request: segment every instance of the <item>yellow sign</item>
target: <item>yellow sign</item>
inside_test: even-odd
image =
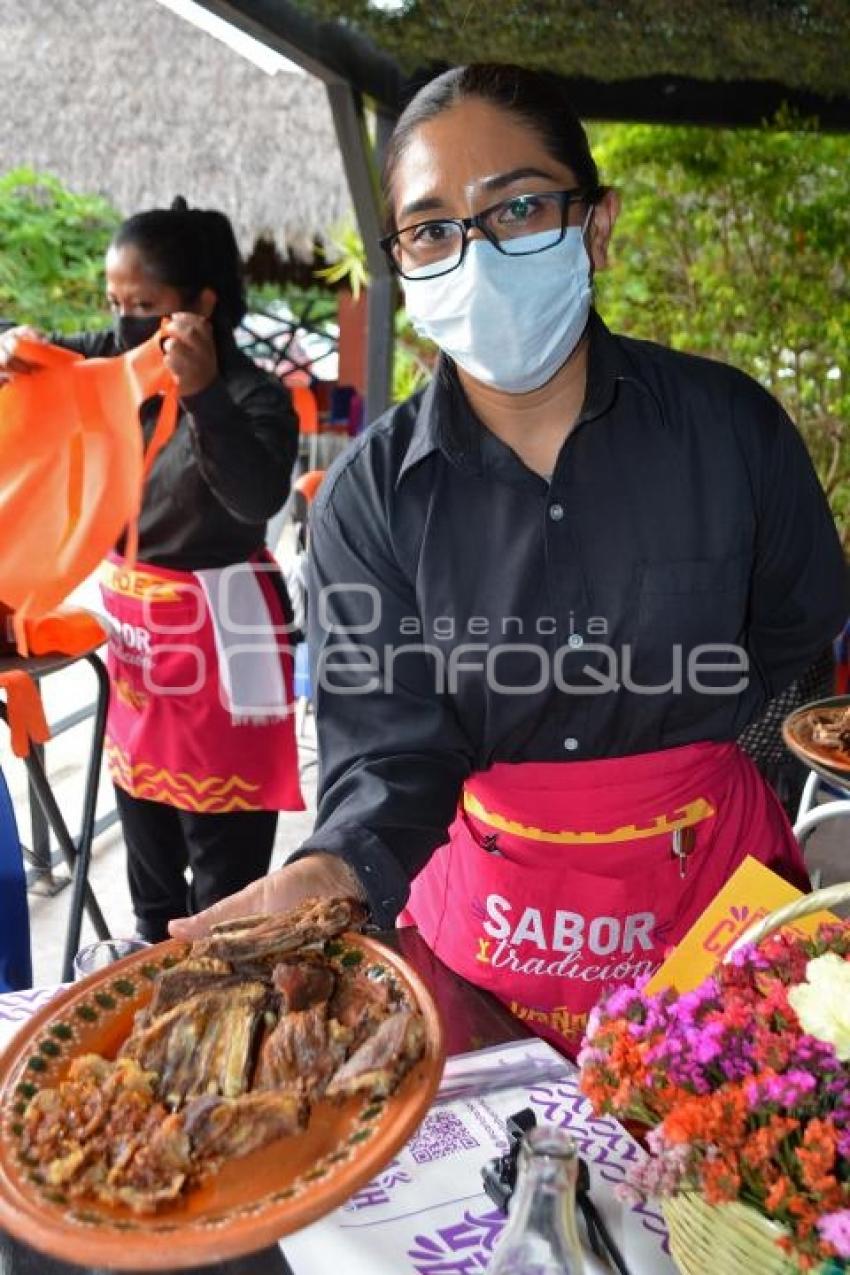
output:
[[[780,907],[801,897],[803,893],[752,857],[747,857],[649,982],[644,990],[650,994],[671,986],[681,993],[695,988],[714,970],[732,946],[752,925]],[[838,919],[828,912],[820,912],[795,922],[788,928],[797,933],[811,935],[822,923]]]

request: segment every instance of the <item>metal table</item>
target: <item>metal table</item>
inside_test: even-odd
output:
[[[97,680],[97,695],[90,752],[85,785],[80,833],[76,842],[72,836],[50,786],[40,749],[32,748],[24,762],[31,787],[46,820],[53,832],[68,866],[72,881],[72,889],[61,975],[61,981],[68,982],[73,978],[73,959],[79,947],[83,910],[87,912],[99,939],[110,938],[110,932],[88,881],[95,824],[95,816],[109,696],[109,682],[106,668],[95,650],[79,655],[49,655],[36,657],[0,656],[0,673],[19,671],[27,673],[37,681],[83,660],[91,666]],[[8,713],[5,703],[0,702],[0,717],[8,723]]]
[[[446,1035],[446,1050],[449,1055],[459,1054],[512,1040],[527,1038],[532,1034],[493,998],[455,975],[430,951],[414,927],[378,934],[381,941],[398,950],[418,973],[429,988],[440,1010]],[[0,1275],[106,1275],[102,1268],[84,1268],[58,1261],[36,1252],[0,1231]],[[183,1271],[182,1275],[292,1275],[292,1271],[279,1247],[272,1247],[245,1257]],[[177,1271],[169,1270],[160,1275],[180,1275]]]

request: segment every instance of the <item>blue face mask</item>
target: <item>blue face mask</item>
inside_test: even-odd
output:
[[[478,381],[510,393],[525,393],[543,386],[562,367],[578,343],[586,327],[591,303],[591,266],[584,242],[584,227],[568,227],[561,242],[546,251],[519,256],[502,254],[487,240],[470,240],[462,266],[437,278],[402,279],[407,312],[417,332],[430,339]],[[527,236],[528,249],[538,240],[549,240],[548,232]]]

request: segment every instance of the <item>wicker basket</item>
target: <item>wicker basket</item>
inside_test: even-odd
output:
[[[784,1232],[781,1227],[747,1205],[735,1203],[712,1206],[695,1193],[683,1193],[662,1201],[662,1208],[669,1231],[671,1254],[682,1275],[799,1275],[799,1266],[779,1248],[777,1242]],[[754,925],[737,941],[725,958],[744,945],[756,942],[795,920],[850,901],[850,882],[817,891],[777,910]],[[828,1263],[820,1269],[820,1275],[844,1269],[840,1264]]]
[[[671,1254],[682,1275],[799,1275],[799,1267],[777,1246],[783,1230],[751,1207],[738,1203],[711,1206],[695,1193],[684,1193],[662,1201],[662,1209],[669,1232]]]

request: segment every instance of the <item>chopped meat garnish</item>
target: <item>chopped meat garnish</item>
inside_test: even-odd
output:
[[[350,1057],[335,1074],[326,1091],[328,1097],[346,1097],[356,1092],[365,1091],[374,1097],[384,1097],[395,1089],[400,1079],[422,1055],[425,1043],[424,1025],[421,1016],[403,1009],[383,1021],[376,1030]]]
[[[155,1098],[155,1077],[126,1058],[113,1063],[91,1055],[75,1061],[58,1089],[39,1091],[30,1103],[24,1117],[23,1152],[28,1161],[37,1167],[44,1181],[72,1196],[92,1196],[111,1203],[123,1203],[138,1211],[149,1211],[180,1193],[190,1168],[188,1140],[174,1117]]]

